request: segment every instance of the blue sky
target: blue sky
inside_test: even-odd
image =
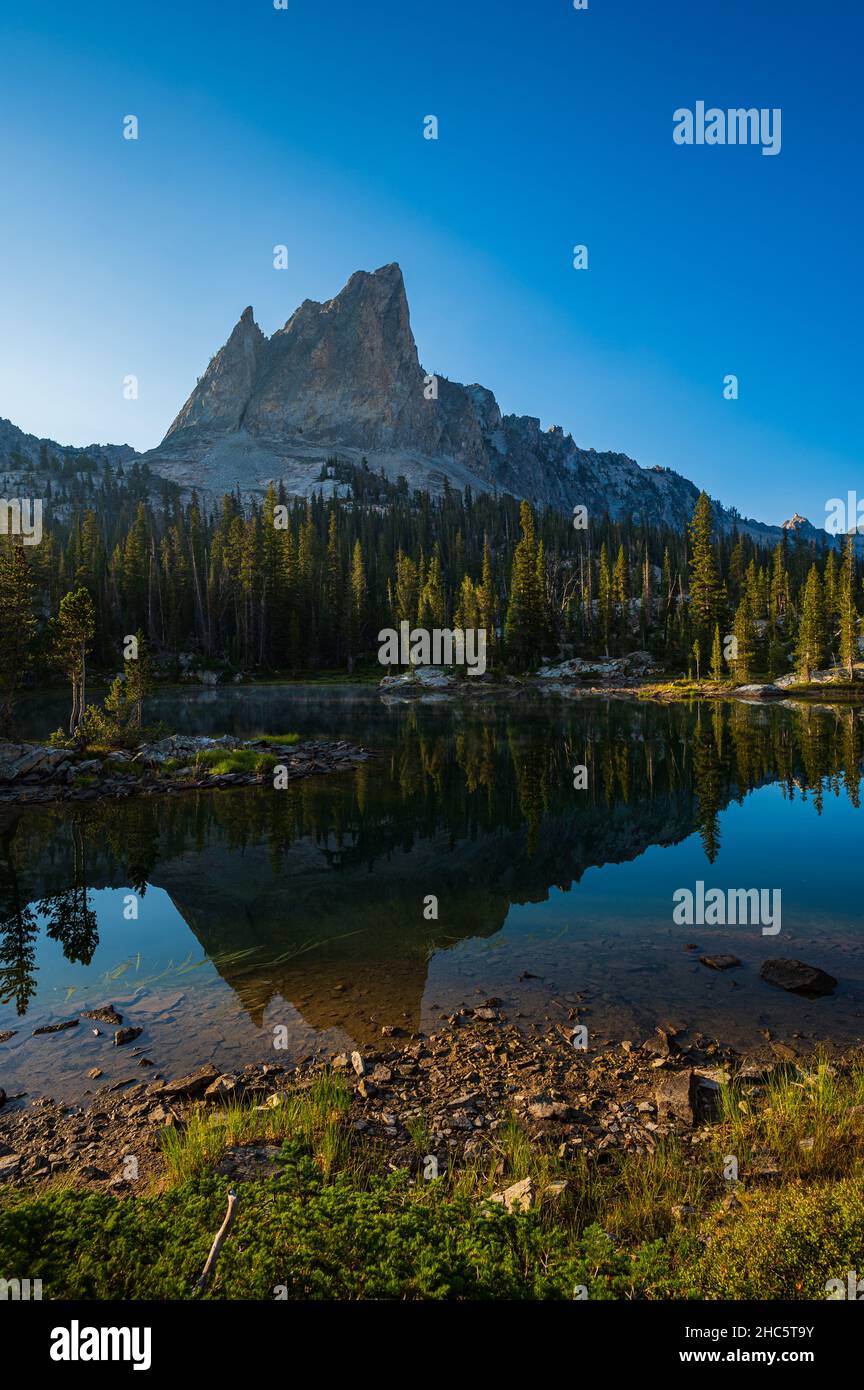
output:
[[[827,499],[861,485],[861,147],[860,60],[864,23],[857,0],[727,0],[719,5],[596,0],[577,13],[569,0],[442,0],[433,7],[405,0],[289,0],[286,12],[266,0],[151,0],[146,4],[8,0],[0,16],[0,305],[0,413],[31,432],[78,445],[97,440],[154,446],[247,303],[267,334],[281,326],[302,298],[329,299],[355,269],[401,262],[421,358],[427,369],[492,387],[503,408],[565,426],[581,445],[623,450],[645,465],[668,464],[747,514],[778,522],[797,510],[822,523]],[[719,107],[781,107],[782,151],[774,158],[749,147],[678,147],[672,140],[672,112],[701,100]],[[575,243],[589,245],[589,271],[571,268]],[[138,142],[121,139],[127,113],[141,121]],[[274,271],[272,247],[289,246],[289,269]],[[421,138],[427,114],[440,118],[438,142]],[[723,400],[725,374],[739,377],[740,399]],[[139,377],[139,400],[123,400],[125,375]]]

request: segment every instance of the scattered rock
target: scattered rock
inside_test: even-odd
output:
[[[227,1148],[215,1171],[236,1181],[255,1181],[269,1178],[278,1172],[278,1157],[281,1150],[276,1146],[260,1146],[247,1145]]]
[[[533,1206],[535,1198],[535,1191],[533,1181],[529,1176],[509,1187],[501,1193],[492,1194],[491,1201],[503,1205],[508,1212],[520,1211],[527,1211]]]
[[[721,954],[712,956],[700,956],[699,959],[702,964],[714,970],[721,971],[742,965],[739,958],[732,954]]]
[[[113,1042],[115,1046],[120,1046],[129,1044],[142,1034],[144,1028],[138,1027],[127,1027],[120,1028],[114,1036]]]
[[[834,977],[819,968],[796,959],[774,958],[764,961],[760,969],[761,978],[779,988],[792,992],[812,997],[819,997],[830,994],[834,991],[838,982]]]
[[[671,1072],[664,1076],[657,1086],[656,1097],[658,1117],[662,1119],[671,1117],[679,1120],[688,1125],[695,1124],[697,1084],[696,1075],[692,1069],[686,1069],[681,1071]]]
[[[672,1034],[666,1030],[658,1027],[653,1035],[646,1040],[641,1046],[642,1050],[662,1059],[669,1058],[679,1051]]]
[[[15,1176],[17,1173],[22,1161],[22,1155],[13,1153],[5,1156],[0,1156],[0,1182],[5,1181]]]
[[[547,1120],[552,1119],[567,1120],[573,1112],[569,1104],[554,1101],[544,1097],[539,1097],[528,1105],[528,1112],[531,1117],[538,1120]]]
[[[559,1202],[565,1196],[569,1189],[569,1185],[567,1180],[555,1180],[548,1183],[541,1192],[541,1201]]]
[[[215,1080],[218,1074],[214,1064],[208,1063],[189,1075],[167,1083],[161,1093],[167,1097],[174,1099],[189,1099],[204,1093],[209,1085]]]
[[[55,1024],[42,1026],[34,1030],[33,1036],[42,1035],[53,1034],[79,1026],[79,1019],[74,1019]]]
[[[737,687],[731,692],[735,698],[748,699],[760,699],[783,698],[786,692],[778,685],[767,683],[758,684],[754,683]]]
[[[122,1025],[122,1017],[111,1004],[91,1010],[82,1012],[81,1017],[92,1020],[116,1026]]]
[[[205,1099],[212,1101],[225,1101],[239,1098],[242,1093],[242,1089],[236,1076],[232,1074],[222,1074],[208,1084],[204,1092]]]

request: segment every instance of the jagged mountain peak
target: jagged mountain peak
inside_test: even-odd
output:
[[[508,493],[567,511],[581,504],[594,516],[629,517],[682,528],[688,524],[699,492],[694,484],[668,468],[643,469],[625,454],[581,448],[560,424],[543,429],[538,417],[503,414],[492,391],[477,382],[469,385],[424,374],[411,326],[409,306],[401,267],[394,260],[372,271],[356,270],[337,294],[324,302],[306,299],[268,340],[247,308],[222,349],[214,357],[158,449],[146,456],[154,470],[184,485],[217,494],[238,487],[245,493],[262,493],[270,481],[281,481],[289,493],[308,494],[321,487],[321,464],[332,455],[357,464],[364,458],[393,478],[403,474],[411,486],[437,492],[447,479],[453,486]],[[763,539],[780,538],[781,529],[747,521],[716,503],[715,516],[720,527],[737,526]]]
[[[240,427],[246,404],[259,371],[267,339],[255,321],[252,306],[247,306],[224,345],[211,360],[203,376],[199,378],[191,395],[167,431],[166,440],[177,432],[194,430],[215,431],[234,431]]]

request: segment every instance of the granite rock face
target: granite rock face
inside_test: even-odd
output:
[[[406,476],[410,486],[438,492],[445,484],[508,493],[567,511],[579,503],[593,515],[632,516],[679,527],[689,522],[698,493],[694,484],[667,468],[643,469],[625,455],[581,448],[559,425],[544,429],[536,417],[503,415],[492,392],[479,384],[464,385],[427,374],[418,357],[401,268],[393,262],[373,272],[357,271],[336,297],[323,303],[306,300],[268,340],[247,309],[170,427],[161,445],[145,457],[156,473],[216,494],[239,485],[244,493],[261,493],[270,480],[283,482],[288,493],[337,490],[339,485],[320,483],[321,465],[331,455],[358,465],[363,458],[390,477]]]
[[[254,320],[252,308],[247,307],[224,346],[214,357],[186,403],[168,430],[166,438],[179,431],[205,429],[233,431],[239,429],[261,365],[267,340]]]

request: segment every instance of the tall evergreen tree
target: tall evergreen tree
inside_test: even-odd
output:
[[[86,589],[82,588],[63,595],[53,634],[53,651],[56,662],[69,677],[72,688],[72,706],[69,724],[70,736],[79,733],[83,727],[86,704],[86,671],[87,655],[91,649],[95,631],[95,610],[92,598]]]
[[[810,681],[813,670],[819,668],[824,657],[826,638],[823,590],[817,566],[813,563],[808,574],[803,599],[796,650],[798,667],[802,680],[806,683]]]
[[[721,589],[713,544],[713,513],[708,495],[703,491],[698,498],[689,530],[690,542],[690,564],[689,597],[690,618],[694,633],[706,642],[710,639],[714,623],[719,616]]]
[[[856,563],[853,538],[851,534],[847,537],[839,583],[838,605],[839,609],[839,633],[840,663],[844,668],[850,681],[854,679],[854,664],[859,655],[858,648],[859,617],[855,599],[855,579]]]
[[[542,608],[537,579],[537,558],[534,516],[530,503],[523,499],[520,506],[521,537],[514,554],[511,574],[510,595],[505,626],[505,636],[508,658],[513,665],[522,670],[528,670],[542,656]]]

